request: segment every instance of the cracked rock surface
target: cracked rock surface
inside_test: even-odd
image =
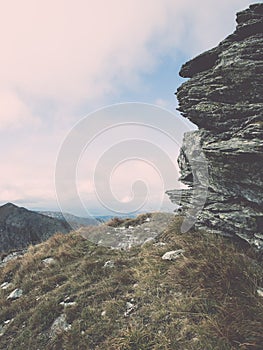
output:
[[[178,161],[181,173],[180,180],[189,188],[182,190],[172,190],[167,192],[173,202],[181,205],[181,210],[187,217],[196,216],[196,227],[207,229],[228,236],[238,236],[259,248],[263,248],[263,198],[262,194],[263,186],[262,168],[263,160],[263,122],[262,118],[263,106],[263,4],[252,4],[248,9],[237,14],[237,29],[216,47],[202,54],[183,65],[180,72],[181,77],[189,78],[177,91],[180,113],[198,126],[200,130],[184,134],[185,135]],[[206,200],[202,210],[195,210],[199,205],[195,193],[201,194],[203,189],[205,194]],[[201,149],[204,157],[199,161]],[[203,176],[207,173],[203,170],[207,168],[208,176]]]

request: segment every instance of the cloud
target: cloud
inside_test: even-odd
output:
[[[110,103],[119,102],[123,92],[128,98],[131,91],[136,91],[139,95],[145,88],[156,89],[156,81],[150,79],[158,70],[161,61],[165,61],[167,57],[173,57],[176,67],[173,71],[176,86],[176,73],[183,61],[215,45],[234,29],[234,13],[244,8],[251,2],[246,0],[197,1],[191,0],[103,0],[47,0],[43,1],[27,0],[9,0],[1,3],[0,20],[0,40],[1,44],[0,67],[0,114],[1,148],[0,161],[2,165],[0,185],[2,189],[0,200],[8,200],[28,198],[35,201],[50,203],[55,200],[53,181],[56,156],[63,139],[69,128],[82,117],[94,109]],[[147,102],[165,106],[167,102],[163,96],[153,95]],[[18,127],[24,131],[17,133]]]
[[[176,46],[186,52],[197,51],[208,45],[214,44],[225,31],[221,17],[227,12],[233,19],[234,8],[248,1],[230,1],[226,0],[218,2],[204,1],[195,2],[191,0],[131,1],[87,1],[81,0],[75,1],[49,0],[38,2],[32,0],[18,1],[7,1],[1,8],[0,19],[1,61],[0,67],[1,85],[16,87],[32,98],[44,99],[75,106],[81,102],[116,93],[121,87],[136,84],[140,78],[140,73],[152,70],[158,62],[157,55]],[[185,40],[189,41],[188,48],[183,44]]]
[[[125,77],[130,79],[137,69],[146,65],[151,66],[152,57],[150,56],[146,46],[148,40],[160,29],[164,26],[166,7],[159,1],[153,3],[147,0],[142,4],[137,1],[95,1],[49,1],[36,2],[32,0],[6,2],[1,10],[0,19],[1,61],[1,84],[12,84],[34,98],[39,97],[53,100],[63,103],[67,102],[75,104],[85,99],[92,99],[114,91],[115,87],[111,80],[116,81]]]
[[[29,107],[17,94],[7,90],[0,90],[0,130],[8,128],[16,129],[34,123],[36,126],[39,122],[38,118],[34,117]]]

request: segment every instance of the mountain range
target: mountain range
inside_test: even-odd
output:
[[[72,229],[77,229],[84,226],[96,226],[100,223],[105,221],[99,217],[81,217],[68,213],[61,212],[57,211],[39,211],[40,214],[57,219],[61,221],[65,221],[70,225]]]

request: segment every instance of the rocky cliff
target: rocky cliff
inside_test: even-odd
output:
[[[181,209],[192,223],[196,220],[195,227],[204,228],[222,234],[230,236],[238,236],[252,244],[263,249],[263,200],[262,196],[263,182],[262,174],[263,146],[262,140],[263,132],[263,122],[262,118],[263,104],[263,90],[262,86],[263,78],[263,4],[252,4],[248,9],[237,14],[237,29],[216,47],[202,54],[183,65],[180,72],[181,77],[191,78],[181,86],[177,92],[180,113],[198,126],[200,130],[185,134],[184,140],[178,160],[181,173],[180,179],[189,189],[180,190],[173,190],[167,192],[171,200],[176,203],[180,200]]]
[[[26,247],[30,244],[35,244],[45,240],[57,232],[66,233],[70,231],[71,229],[70,225],[57,219],[51,218],[15,205],[11,203],[8,203],[0,207],[0,252],[7,252],[10,250],[18,249]]]

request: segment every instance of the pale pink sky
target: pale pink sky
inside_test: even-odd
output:
[[[0,143],[1,147],[0,204],[10,201],[32,208],[56,208],[56,195],[54,185],[54,171],[58,152],[64,138],[76,122],[96,109],[114,103],[139,100],[142,102],[161,105],[175,112],[176,101],[172,95],[181,81],[178,77],[178,70],[183,62],[206,49],[214,46],[234,29],[236,12],[247,7],[251,1],[241,0],[142,0],[114,0],[110,1],[76,0],[10,0],[0,2],[0,41],[1,45],[0,66]],[[125,173],[119,172],[116,196],[126,201],[129,196]],[[158,176],[149,169],[148,173],[152,188],[158,187]],[[140,164],[137,172],[147,173],[146,168]],[[91,179],[87,179],[79,187],[85,188]],[[162,148],[167,143],[162,139]],[[155,198],[157,189],[151,195]]]

